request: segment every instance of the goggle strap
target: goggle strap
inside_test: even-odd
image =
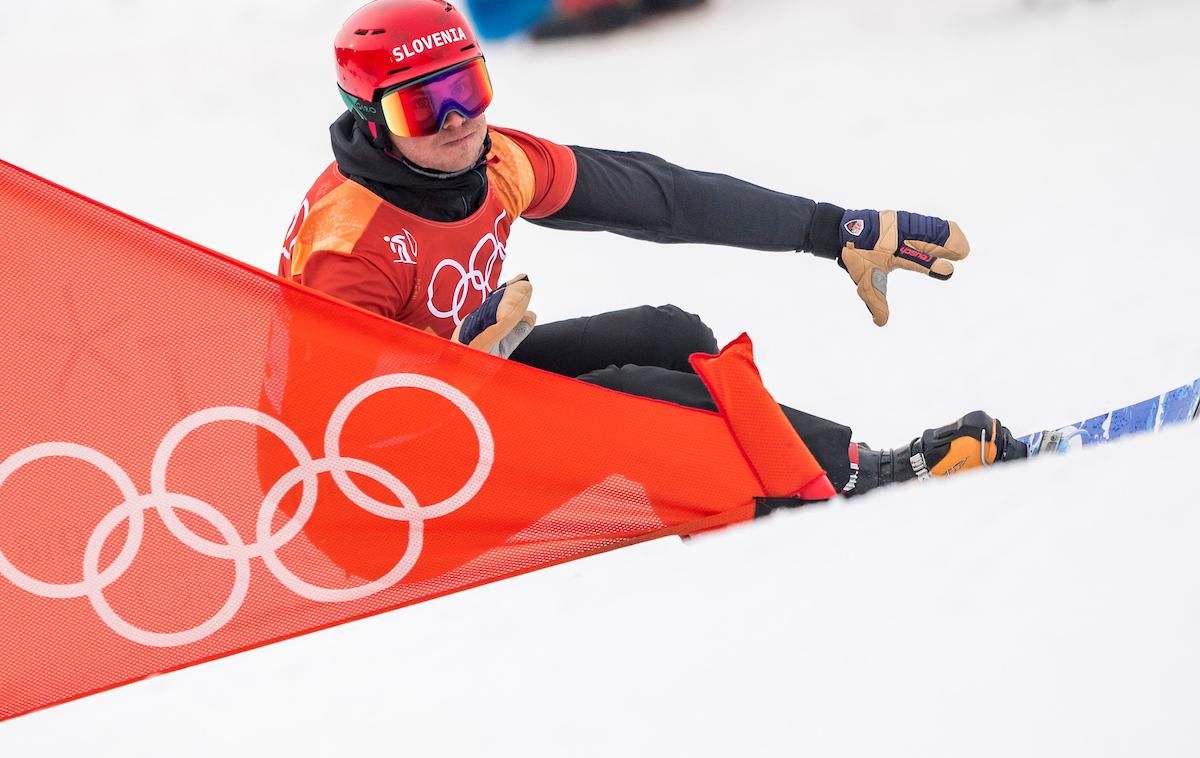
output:
[[[383,111],[377,102],[363,100],[345,91],[339,85],[338,90],[347,108],[360,119],[367,122],[379,124],[387,124]]]

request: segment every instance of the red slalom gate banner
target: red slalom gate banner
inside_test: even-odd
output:
[[[753,518],[757,497],[825,498],[834,495],[824,474],[763,388],[744,335],[718,355],[692,359],[722,412],[713,413],[627,396],[492,357],[368,313],[183,240],[0,161],[1,383],[0,446],[0,719],[219,657],[517,574],[652,538],[693,533]]]

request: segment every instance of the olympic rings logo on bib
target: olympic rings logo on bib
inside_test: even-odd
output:
[[[506,250],[500,238],[500,226],[507,214],[503,210],[495,220],[493,232],[485,235],[479,240],[469,257],[466,267],[451,257],[439,262],[431,274],[427,292],[427,303],[430,311],[435,317],[452,319],[455,326],[461,325],[463,319],[473,308],[464,311],[472,291],[479,293],[478,306],[492,291],[492,282],[498,279],[500,267],[506,258]],[[448,289],[438,286],[440,273],[451,268],[459,276],[453,288],[452,300],[448,310],[435,305],[435,295]],[[477,264],[477,258],[490,244],[490,250],[482,271]]]
[[[241,407],[214,407],[194,413],[176,424],[165,436],[151,461],[150,494],[139,494],[131,478],[113,460],[92,448],[68,442],[41,443],[16,452],[0,463],[0,488],[13,473],[32,462],[51,457],[72,458],[88,463],[110,477],[124,500],[101,519],[87,541],[83,558],[83,581],[61,584],[41,581],[22,572],[0,551],[0,575],[27,592],[47,598],[87,598],[100,619],[120,636],[145,646],[166,647],[186,645],[205,639],[226,625],[240,609],[250,588],[250,560],[260,558],[279,582],[299,596],[317,602],[349,602],[370,596],[398,584],[416,563],[423,546],[424,522],[446,515],[465,505],[477,494],[490,473],[494,460],[494,444],[490,429],[480,410],[465,394],[445,382],[419,374],[392,374],[373,379],[352,390],[334,409],[324,435],[325,458],[313,459],[297,435],[282,422],[260,411]],[[408,487],[385,468],[340,454],[341,433],[352,410],[374,394],[397,388],[416,388],[436,394],[453,403],[469,421],[478,440],[479,460],[467,481],[456,493],[437,503],[422,506]],[[210,619],[188,630],[165,633],[139,629],[120,617],[104,597],[104,589],[119,579],[131,566],[141,546],[145,525],[144,512],[153,509],[174,537],[197,553],[234,562],[234,586],[225,604]],[[230,421],[256,424],[279,438],[296,458],[298,465],[275,482],[260,505],[256,525],[256,541],[246,544],[230,520],[208,502],[166,490],[167,471],[173,452],[188,435],[206,425]],[[316,507],[318,479],[320,473],[330,473],[342,493],[358,507],[381,518],[409,522],[409,541],[404,553],[393,568],[373,582],[350,588],[326,588],[307,583],[285,567],[276,553],[302,530]],[[300,483],[302,497],[294,516],[276,532],[271,532],[272,521],[283,498]],[[223,543],[204,539],[187,528],[175,511],[185,510],[208,522],[221,535]],[[349,477],[351,473],[370,478],[394,495],[400,506],[377,501],[359,489]],[[100,570],[102,548],[121,523],[129,522],[125,543],[107,568]]]

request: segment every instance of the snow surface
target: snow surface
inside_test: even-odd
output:
[[[1193,474],[1200,427],[1091,452],[795,512],[686,544],[667,539],[546,570],[161,677],[0,724],[0,756],[412,755],[1200,755],[1200,517]],[[564,142],[654,152],[674,161],[851,207],[895,207],[945,215],[961,222],[975,250],[947,285],[900,273],[891,277],[892,324],[876,330],[842,271],[813,257],[690,246],[659,247],[606,235],[564,234],[521,224],[511,239],[509,271],[529,271],[536,285],[535,307],[544,321],[648,302],[671,302],[703,314],[722,340],[750,331],[767,384],[780,400],[854,425],[861,440],[890,445],[980,406],[1020,431],[1068,422],[1200,375],[1194,291],[1200,268],[1195,231],[1200,6],[1181,0],[1033,3],[1016,0],[715,0],[709,9],[601,40],[537,47],[518,42],[488,48],[498,96],[489,119]],[[340,108],[331,77],[331,34],[358,2],[72,0],[44,3],[0,3],[0,157],[251,264],[274,271],[279,241],[304,190],[329,159],[325,128]],[[82,271],[93,264],[84,241],[69,240]]]

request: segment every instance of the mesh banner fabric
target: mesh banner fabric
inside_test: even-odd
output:
[[[3,285],[0,375],[5,394],[0,434],[0,720],[147,677],[531,570],[652,538],[706,530],[753,517],[756,498],[828,489],[822,472],[761,385],[746,338],[694,363],[718,401],[718,414],[627,396],[491,357],[352,307],[180,239],[0,161],[0,281]]]

